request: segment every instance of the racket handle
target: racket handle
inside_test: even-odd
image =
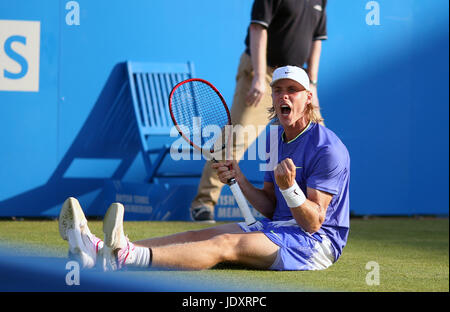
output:
[[[244,218],[246,223],[248,226],[253,224],[256,223],[256,220],[252,214],[245,198],[238,184],[235,179],[236,178],[230,178],[227,183],[230,187],[230,188]],[[218,163],[218,162],[213,156],[212,160],[213,162]],[[231,170],[232,166],[227,167]]]
[[[250,225],[256,222],[255,218],[252,214],[244,196],[238,184],[239,183],[236,183],[235,179],[229,179],[233,181],[229,184],[231,190],[238,205],[244,218],[247,225]]]

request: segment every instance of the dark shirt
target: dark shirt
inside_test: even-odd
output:
[[[259,24],[266,28],[268,32],[267,57],[267,65],[273,67],[292,65],[303,67],[309,56],[313,40],[327,40],[326,19],[326,0],[255,0],[253,4],[251,15],[251,23]],[[250,48],[249,31],[248,29],[246,40],[246,53],[250,55]]]

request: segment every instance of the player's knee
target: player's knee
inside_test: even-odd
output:
[[[214,243],[215,243],[217,248],[220,248],[221,252],[221,257],[222,257],[221,261],[231,261],[236,260],[237,256],[238,253],[237,248],[239,244],[239,240],[238,236],[234,234],[230,234],[226,233],[227,234],[221,234],[216,236],[212,239]]]

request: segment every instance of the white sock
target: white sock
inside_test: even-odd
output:
[[[129,264],[135,266],[140,267],[147,267],[150,265],[151,257],[150,249],[146,247],[135,246],[134,255],[133,259],[130,259],[132,263]]]

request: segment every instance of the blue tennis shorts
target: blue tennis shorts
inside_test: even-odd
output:
[[[259,231],[263,233],[274,243],[280,247],[275,261],[269,269],[282,271],[287,270],[320,270],[325,269],[334,263],[335,259],[333,250],[330,241],[326,235],[317,235],[313,236],[305,231],[296,223],[295,219],[284,221],[272,221],[268,219],[263,219],[248,227],[245,222],[237,223],[244,232],[250,232]]]

